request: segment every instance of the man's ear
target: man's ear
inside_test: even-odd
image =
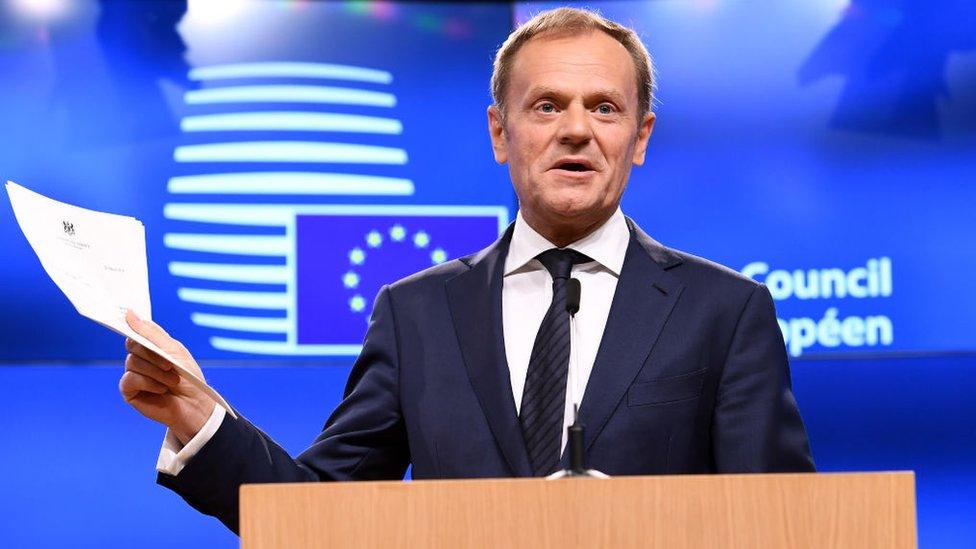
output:
[[[639,129],[637,141],[633,157],[633,164],[638,166],[643,165],[645,159],[645,155],[649,139],[653,129],[654,124],[656,120],[656,116],[652,111],[645,118]]]
[[[504,126],[501,113],[497,106],[492,105],[487,108],[488,129],[492,143],[495,161],[499,164],[503,164],[507,162],[508,152]]]

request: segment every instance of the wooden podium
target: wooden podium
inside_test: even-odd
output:
[[[710,548],[916,548],[914,474],[910,472],[889,473],[728,475],[620,477],[609,479],[521,479],[249,485],[241,487],[241,540],[243,549],[330,547],[408,548]]]

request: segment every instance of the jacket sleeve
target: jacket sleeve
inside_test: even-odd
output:
[[[268,436],[240,415],[236,420],[227,415],[213,436],[175,477],[161,472],[157,478],[158,483],[175,491],[197,510],[217,518],[237,534],[239,526],[239,488],[242,484],[257,483],[391,479],[402,479],[410,460],[399,400],[398,357],[396,327],[389,289],[383,286],[377,297],[363,348],[352,369],[342,400],[313,444],[295,460]]]
[[[757,285],[748,299],[738,319],[719,384],[712,426],[713,452],[716,472],[722,473],[765,472],[810,472],[815,470],[805,429],[792,391],[788,358],[770,293],[764,285]]]

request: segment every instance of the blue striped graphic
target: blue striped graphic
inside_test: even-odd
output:
[[[174,159],[178,162],[277,162],[382,164],[401,165],[407,163],[407,154],[403,149],[387,147],[341,143],[329,143],[306,141],[257,141],[249,142],[218,143],[180,146],[174,151]]]
[[[271,111],[267,112],[246,112],[193,116],[185,117],[181,122],[181,129],[185,132],[218,131],[307,131],[352,132],[399,135],[402,131],[402,125],[399,120],[369,116],[299,111]]]
[[[184,95],[184,100],[187,105],[196,105],[234,103],[315,103],[352,105],[393,108],[396,104],[396,97],[389,93],[340,87],[297,85],[256,85],[254,86],[237,86],[201,89],[188,91]]]
[[[258,291],[252,292],[203,289],[195,288],[178,288],[178,297],[185,302],[226,307],[268,310],[283,310],[288,308],[289,302],[289,295],[284,292],[262,292]]]
[[[276,172],[265,172],[223,173],[175,177],[170,179],[168,185],[169,192],[175,194],[234,194],[238,195],[257,194],[331,195],[408,196],[414,194],[414,183],[408,179],[379,176],[338,173],[308,172]]]
[[[257,63],[248,63],[228,64],[194,68],[189,73],[189,79],[194,80],[208,80],[246,78],[277,77],[333,79],[348,80],[384,84],[392,83],[392,74],[386,71],[354,66],[305,62],[259,62]]]

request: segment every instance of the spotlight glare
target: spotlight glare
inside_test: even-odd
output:
[[[247,11],[249,2],[245,0],[188,0],[187,11],[185,18],[190,26],[212,27],[226,25]]]
[[[52,21],[67,14],[70,9],[70,0],[12,0],[11,7],[20,15],[26,18],[46,22]]]

